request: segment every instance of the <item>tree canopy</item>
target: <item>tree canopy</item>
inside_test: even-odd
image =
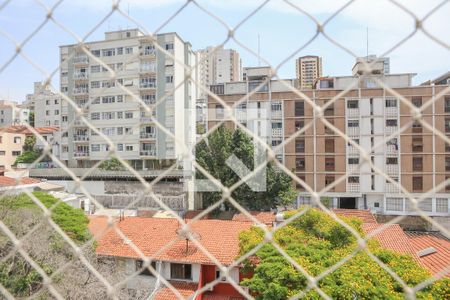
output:
[[[226,163],[227,159],[234,154],[250,170],[254,170],[254,151],[255,147],[250,136],[238,128],[233,132],[224,126],[221,126],[207,137],[207,141],[203,140],[196,145],[196,161],[200,165],[226,187],[230,187],[241,179]],[[245,183],[241,184],[237,189],[232,192],[232,197],[241,205],[249,210],[269,210],[280,205],[286,205],[294,201],[296,194],[292,185],[292,181],[290,177],[276,168],[273,162],[268,162],[266,168],[266,191],[254,191]],[[215,203],[220,200],[222,196],[222,192],[202,192],[203,205],[205,208]],[[196,171],[196,178],[201,179],[207,178],[200,171]],[[228,210],[233,210],[232,206],[226,203],[224,207]]]
[[[356,238],[346,229],[324,212],[317,209],[312,209],[288,225],[278,230],[274,235],[274,239],[294,261],[301,265],[310,275],[317,276],[343,259],[357,248]],[[366,252],[360,251],[336,270],[325,276],[318,282],[318,286],[333,299],[404,299],[403,287],[373,260]],[[245,263],[245,271],[253,274],[252,278],[243,280],[242,284],[249,287],[251,293],[255,295],[257,299],[268,299],[272,300],[285,299],[298,294],[307,288],[308,284],[307,279],[270,244],[266,244],[255,255]],[[404,280],[411,287],[416,285],[430,277],[429,272],[423,268],[409,255],[405,255],[381,248],[378,242],[371,240],[368,245],[370,251]],[[441,279],[417,293],[417,298],[436,299],[449,299],[450,293],[450,279]],[[240,234],[240,248],[242,256],[264,240],[263,231],[259,228],[254,227]],[[361,222],[358,218],[341,218],[363,236]],[[310,290],[305,295],[305,299],[321,299],[320,295],[314,290]],[[286,213],[286,218],[291,217],[297,211]]]
[[[98,168],[103,170],[114,171],[120,171],[125,170],[125,168],[122,164],[116,157],[112,157],[111,159],[103,161],[99,166]]]

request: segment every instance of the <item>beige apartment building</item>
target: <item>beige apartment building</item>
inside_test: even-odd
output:
[[[402,102],[394,93],[401,95],[414,107],[427,106],[422,114],[423,120],[437,131],[450,136],[450,93],[441,94],[447,86],[412,86],[411,81],[414,74],[397,74],[387,75],[376,72],[362,77],[350,76],[318,79],[315,83],[315,89],[301,90],[304,95],[318,105],[323,106],[332,99],[339,98],[324,110],[324,118],[369,153],[371,162],[380,170],[399,183],[412,195],[417,196],[433,189],[450,176],[450,149],[435,131],[431,131],[413,120],[410,107]],[[366,209],[385,214],[414,214],[410,202],[403,192],[381,175],[376,173],[362,157],[357,149],[321,121],[316,112],[308,102],[279,81],[269,81],[249,97],[248,92],[255,90],[268,77],[262,76],[250,82],[230,83],[211,87],[230,107],[238,101],[243,101],[233,107],[234,116],[251,131],[267,142],[272,148],[289,139],[276,153],[278,159],[299,178],[315,191],[321,191],[346,174],[346,179],[324,193],[324,197],[329,199],[333,207]],[[419,206],[425,211],[434,216],[449,215],[450,185],[432,192]],[[213,99],[208,98],[209,128],[225,117],[224,108]],[[311,203],[310,195],[301,184],[297,184],[298,203]],[[396,92],[392,93],[380,86],[374,79],[381,80]],[[285,80],[286,85],[297,87],[296,80]],[[231,128],[236,128],[233,122],[225,122]],[[402,127],[407,127],[399,134],[394,134]],[[350,85],[355,85],[352,89],[344,92]]]
[[[15,130],[11,130],[8,128],[2,128],[0,131],[0,170],[4,170],[7,171],[12,170],[12,166],[19,155],[21,155],[23,146],[25,139],[25,134],[15,132]]]
[[[309,56],[302,56],[296,60],[296,73],[300,88],[304,89],[308,89],[312,88],[316,79],[322,76],[322,58],[318,56],[307,55]]]
[[[10,126],[15,125],[22,125],[29,122],[29,118],[30,110],[17,103],[18,102],[4,100],[0,100],[0,127]]]

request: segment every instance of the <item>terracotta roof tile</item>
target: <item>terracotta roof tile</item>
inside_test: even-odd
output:
[[[170,244],[172,245],[154,258],[165,261],[208,264],[214,264],[200,249],[198,249],[192,241],[188,243],[188,247],[186,250],[186,240],[176,232],[181,228],[179,222],[175,219],[148,218],[130,217],[117,223],[117,227],[122,231],[125,236],[129,239],[147,256],[154,256],[163,248]],[[215,220],[199,220],[191,224],[191,230],[198,239],[202,246],[206,248],[218,261],[225,265],[230,265],[238,255],[239,251],[239,245],[238,236],[240,232],[249,228],[253,225],[249,222],[242,222]],[[137,258],[140,256],[133,249],[122,240],[115,230],[110,230],[98,240],[97,254],[101,255],[123,257]],[[94,224],[89,226],[94,232],[103,225]],[[102,220],[90,219],[100,223]]]
[[[355,217],[360,218],[363,222],[364,223],[377,223],[376,219],[375,218],[372,213],[368,210],[347,209],[334,209],[332,210],[336,215],[340,216],[351,217]]]
[[[177,281],[169,281],[170,284],[180,293],[183,298],[187,299],[193,294],[194,294],[198,287],[197,283]],[[153,300],[177,300],[179,299],[177,295],[169,288],[164,286],[160,289],[159,289],[155,295],[154,294]]]
[[[242,297],[230,296],[224,295],[210,294],[206,294],[201,298],[204,300],[243,300],[246,298]]]
[[[249,213],[259,221],[264,224],[268,225],[272,225],[275,220],[275,214],[272,212],[249,211]],[[236,221],[247,222],[253,222],[253,220],[252,220],[242,213],[238,213],[233,216],[232,220]]]
[[[24,185],[28,185],[40,183],[41,181],[39,180],[27,177],[17,178],[18,179],[4,176],[0,176],[0,187],[7,187]]]
[[[29,135],[33,134],[26,126],[22,125],[13,125],[15,126],[11,126],[4,128],[2,128],[1,131],[4,132]],[[35,127],[34,130],[40,134],[47,134],[52,133],[59,130],[59,127],[55,126],[48,126],[46,127]]]
[[[435,233],[419,232],[405,232],[411,244],[413,249],[416,253],[427,248],[431,247],[435,248],[437,252],[418,258],[424,267],[425,266],[431,273],[435,274],[442,270],[450,267],[450,241],[443,236],[439,234]],[[450,272],[445,275],[450,278]]]

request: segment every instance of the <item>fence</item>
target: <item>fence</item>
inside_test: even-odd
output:
[[[360,61],[363,67],[360,76],[329,98],[326,102],[280,78],[277,73],[285,63],[303,51],[320,37],[328,41],[338,49],[357,59],[355,53],[328,33],[334,19],[356,1],[347,1],[324,21],[320,21],[298,2],[286,0],[282,2],[309,20],[316,28],[315,34],[279,65],[274,66],[235,37],[258,11],[274,2],[269,0],[258,3],[236,26],[232,27],[201,1],[188,0],[181,4],[178,10],[168,18],[161,28],[189,7],[200,9],[226,30],[223,44],[232,41],[270,67],[268,76],[250,89],[245,89],[244,96],[230,105],[223,97],[212,92],[193,76],[196,66],[187,65],[176,56],[174,50],[154,42],[160,30],[149,31],[141,22],[130,17],[121,1],[112,1],[110,11],[83,38],[77,35],[53,14],[64,1],[58,1],[52,6],[37,0],[36,4],[44,8],[48,13],[40,25],[25,39],[18,41],[0,28],[0,34],[16,48],[15,53],[0,66],[0,75],[20,56],[41,73],[46,83],[51,85],[52,79],[60,73],[61,65],[55,70],[46,70],[27,56],[27,43],[50,23],[75,38],[77,51],[84,54],[67,53],[67,60],[74,59],[74,64],[84,64],[93,61],[110,74],[111,80],[99,89],[99,95],[113,84],[131,102],[141,106],[147,122],[152,121],[155,128],[168,137],[182,150],[167,169],[159,173],[151,183],[143,179],[143,173],[130,164],[125,150],[106,133],[99,130],[93,122],[101,114],[89,117],[83,113],[95,99],[89,98],[87,102],[78,97],[88,94],[90,86],[86,83],[76,85],[72,98],[62,91],[57,93],[67,104],[74,117],[67,126],[68,130],[82,124],[97,138],[105,143],[108,155],[100,158],[82,174],[76,174],[51,152],[51,147],[35,128],[25,125],[45,147],[41,157],[27,168],[41,167],[39,161],[47,156],[74,181],[96,207],[103,208],[109,200],[91,196],[83,187],[83,180],[98,169],[102,162],[114,156],[125,170],[141,183],[145,193],[131,201],[121,202],[125,209],[138,206],[143,201],[173,213],[173,217],[178,221],[177,240],[186,240],[186,254],[193,247],[217,267],[220,275],[204,286],[191,287],[186,282],[181,287],[168,280],[165,263],[153,264],[156,257],[145,256],[143,246],[132,241],[141,234],[122,231],[116,218],[108,217],[108,227],[97,233],[96,239],[110,228],[116,233],[116,245],[126,245],[134,251],[134,259],[140,264],[138,270],[128,261],[113,266],[99,263],[100,259],[93,259],[88,253],[94,237],[76,244],[77,235],[68,233],[52,216],[58,213],[58,204],[52,204],[27,190],[23,190],[38,208],[42,215],[29,224],[29,212],[23,212],[23,221],[13,228],[7,221],[7,214],[1,214],[0,227],[2,242],[0,249],[2,263],[19,256],[27,272],[40,279],[38,288],[29,286],[30,298],[49,297],[59,299],[67,297],[103,298],[107,296],[113,298],[156,297],[158,293],[142,295],[125,290],[143,271],[154,274],[154,286],[165,286],[178,299],[209,293],[213,287],[224,283],[223,277],[243,298],[254,299],[259,293],[240,285],[232,271],[269,243],[291,267],[292,274],[300,274],[305,286],[299,293],[289,294],[289,299],[298,299],[315,291],[316,295],[329,300],[331,291],[322,287],[323,279],[338,270],[346,268],[345,264],[362,252],[387,273],[406,298],[415,299],[418,294],[450,273],[450,264],[435,274],[411,285],[406,282],[405,274],[398,274],[370,249],[368,240],[388,229],[406,216],[401,215],[378,227],[365,236],[321,203],[321,198],[347,180],[358,168],[343,174],[336,173],[323,189],[308,185],[309,179],[303,178],[276,158],[277,151],[309,131],[319,121],[337,137],[353,148],[353,156],[359,155],[358,167],[366,167],[408,200],[408,210],[412,210],[449,239],[449,229],[442,226],[421,209],[422,203],[450,184],[450,177],[440,182],[434,182],[429,190],[415,194],[371,160],[371,152],[407,130],[413,121],[419,122],[422,128],[449,146],[450,141],[445,132],[440,131],[423,116],[437,101],[450,93],[450,86],[444,86],[425,103],[416,105],[406,96],[379,78],[368,76],[377,62]],[[248,173],[243,172],[240,180],[231,186],[212,175],[192,157],[190,141],[180,140],[165,123],[159,122],[153,109],[139,91],[133,90],[133,82],[116,81],[120,66],[112,67],[108,60],[90,51],[87,43],[92,33],[110,18],[112,14],[119,14],[143,31],[154,48],[144,54],[150,60],[157,50],[183,69],[185,77],[174,85],[173,78],[166,78],[169,87],[173,84],[173,90],[159,98],[153,105],[157,106],[168,101],[175,91],[190,83],[208,96],[208,100],[221,106],[221,119],[216,121],[200,139],[204,140],[222,124],[229,122],[252,137],[268,154],[265,160],[255,164],[254,169]],[[273,228],[245,209],[232,195],[242,185],[248,183],[250,178],[265,168],[269,162],[291,178],[309,197],[308,201],[321,209],[355,239],[357,245],[353,251],[315,275],[300,262],[291,256],[274,236],[307,214],[310,208],[306,206]],[[354,131],[350,138],[341,127],[329,121],[330,109],[341,99],[359,88],[365,79],[388,94],[410,113],[411,122],[403,126],[394,126],[367,149],[354,140],[361,133]],[[288,91],[304,102],[315,118],[305,119],[288,138],[278,127],[274,129],[283,140],[273,148],[233,116],[234,109],[266,89],[272,79],[277,79],[277,89]],[[264,232],[262,241],[226,265],[208,251],[204,244],[208,242],[194,230],[197,222],[225,203],[229,205],[257,225]],[[154,185],[172,171],[179,169],[187,161],[191,161],[196,173],[213,184],[222,194],[214,203],[191,219],[182,218],[173,211],[182,208],[170,199],[158,197],[153,190]],[[409,34],[380,56],[389,55],[419,33],[428,37],[430,43],[436,43],[446,50],[450,50],[448,42],[428,31],[425,26],[434,14],[445,8],[449,1],[443,1],[434,7],[430,7],[424,17],[420,18],[411,11],[406,4],[390,0],[391,5],[409,17],[416,24]],[[70,260],[58,262],[58,268],[49,270],[46,261],[36,261],[38,253],[29,249],[30,240],[34,245],[52,246],[50,253],[57,253],[63,246],[70,250]],[[89,274],[79,290],[61,285],[60,277],[77,275],[82,269]],[[7,299],[14,299],[20,288],[3,278],[0,293]],[[87,143],[73,150],[75,157],[79,150],[84,155],[78,161],[95,154]],[[156,78],[152,75],[145,75],[139,82],[151,91]],[[170,249],[175,240],[161,246],[156,255]],[[0,5],[0,13],[8,8],[12,1],[4,1]],[[164,227],[152,223],[150,227],[165,231]],[[46,240],[36,239],[37,233],[45,234]],[[353,188],[359,191],[359,182],[352,181]],[[73,80],[86,80],[84,73]],[[298,169],[306,167],[299,159]],[[199,271],[189,269],[192,277]],[[360,124],[354,119],[351,127]],[[21,226],[30,226],[24,233]],[[139,52],[129,60],[139,57]],[[356,94],[348,99],[358,99]],[[167,153],[173,153],[168,145]],[[9,200],[2,195],[2,201]],[[349,118],[357,118],[353,113]],[[358,298],[351,294],[348,298]]]

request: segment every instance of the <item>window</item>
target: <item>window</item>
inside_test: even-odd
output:
[[[115,119],[115,113],[113,112],[103,112],[102,115],[102,119],[104,120],[108,120]]]
[[[12,156],[20,156],[21,155],[21,151],[12,151]]]
[[[170,75],[165,77],[166,79],[166,83],[173,83],[173,75]]]
[[[403,199],[401,198],[386,198],[386,210],[389,211],[403,211]]]
[[[387,157],[386,160],[386,164],[390,165],[394,164],[394,165],[398,164],[398,158],[396,157]]]
[[[6,152],[4,151],[0,151],[0,156],[5,156]]]
[[[419,176],[413,176],[412,179],[412,187],[413,191],[422,191],[423,189],[423,177]]]
[[[140,79],[140,84],[141,88],[152,88],[156,87],[156,78],[152,77],[144,77]]]
[[[412,123],[412,132],[415,133],[421,133],[422,131],[422,124],[418,121],[417,120]]]
[[[349,176],[348,179],[348,183],[359,183],[359,177],[355,176]]]
[[[305,169],[305,157],[297,157],[296,160],[296,171],[304,171]]]
[[[94,152],[99,152],[100,150],[100,144],[91,144],[91,151]]]
[[[386,99],[385,102],[385,107],[397,107],[397,100],[395,99]]]
[[[348,100],[347,103],[347,108],[352,109],[357,109],[359,108],[359,104],[358,100]]]
[[[0,143],[4,142],[3,141],[3,137],[1,135],[0,137]]]
[[[126,151],[133,151],[134,149],[133,145],[126,145],[126,149],[125,147]]]
[[[324,124],[324,132],[327,134],[335,134],[335,133],[332,128]],[[334,124],[334,120],[328,120],[328,122],[332,124],[333,126]]]
[[[216,118],[219,119],[223,119],[224,117],[224,109],[222,105],[218,104],[216,104],[215,113],[216,111]]]
[[[117,111],[117,119],[123,119],[123,112],[119,111],[118,113]]]
[[[450,132],[450,118],[445,118],[445,132]]]
[[[297,139],[295,143],[295,149],[296,153],[304,153],[305,151],[305,140],[303,139]]]
[[[304,126],[304,121],[295,121],[295,127],[296,131],[300,131]],[[302,135],[304,133],[303,131]]]
[[[335,151],[335,140],[333,139],[325,139],[325,152],[328,153],[334,153]]]
[[[359,120],[350,120],[348,121],[348,125],[349,129],[351,127],[359,127]]]
[[[412,97],[412,101],[411,101],[413,105],[417,107],[421,107],[422,105],[422,97],[420,96],[416,96],[418,97]]]
[[[100,81],[91,81],[91,88],[94,88],[92,89],[96,88],[100,88]]]
[[[133,134],[133,131],[131,127],[125,127],[124,131],[125,129],[125,134],[129,134],[129,135]]]
[[[115,103],[115,96],[105,96],[103,97],[102,98],[102,103]]]
[[[54,115],[59,115],[59,110],[54,110]]]
[[[348,158],[348,164],[359,164],[359,158]]]
[[[327,186],[331,184],[335,181],[335,177],[333,176],[325,176],[325,186]]]
[[[386,126],[391,127],[396,127],[397,125],[397,120],[395,119],[390,119],[386,120]]]
[[[46,115],[49,116],[50,114],[50,110],[46,110]]]
[[[448,199],[446,198],[436,198],[436,212],[441,213],[448,213]]]
[[[170,265],[170,269],[171,279],[173,279],[192,280],[192,265],[188,264],[181,264],[171,263]]]
[[[423,158],[421,157],[414,157],[412,158],[412,162],[413,166],[412,167],[413,171],[423,171]],[[446,160],[446,168],[447,166],[447,158]],[[450,169],[450,165],[449,163],[449,167]],[[449,162],[450,164],[450,159]]]
[[[117,47],[117,55],[123,55],[123,47],[119,47],[118,49]]]
[[[106,80],[102,81],[102,85],[101,83],[102,88],[108,88],[115,87],[115,81],[113,80]]]
[[[445,96],[444,101],[444,110],[446,113],[450,112],[450,98],[449,96]]]
[[[50,100],[46,100],[46,105],[50,105]],[[3,115],[3,110],[2,113]]]
[[[450,157],[446,156],[445,159],[445,169],[446,171],[450,171]]]
[[[173,50],[174,48],[174,44],[172,43],[167,43],[165,46],[165,50]]]
[[[325,116],[333,116],[334,114],[334,103],[330,105],[325,108],[324,113]],[[326,102],[325,105],[327,104]]]
[[[91,120],[100,120],[100,113],[91,113]]]
[[[117,143],[117,150],[119,151],[123,151],[123,144],[119,143],[118,145]]]
[[[14,141],[15,144],[20,144],[21,142],[21,137],[14,137],[13,141]]]
[[[216,279],[219,279],[219,277],[221,281],[225,281],[227,280],[225,276],[221,276],[220,268],[219,270],[216,266]]]
[[[328,171],[334,171],[335,169],[335,158],[333,157],[326,157],[325,160],[325,170]]]
[[[100,52],[101,54],[100,50],[91,50],[91,52],[94,56],[99,57],[100,57]]]
[[[123,127],[117,127],[117,135],[123,135],[123,131],[124,133],[123,128]]]
[[[412,152],[422,152],[423,150],[423,141],[422,137],[413,137],[412,140]]]
[[[135,263],[135,271],[140,271],[139,275],[142,275],[153,276],[153,275],[150,270],[149,267],[145,267],[144,269],[144,262],[141,260],[136,260]],[[154,261],[151,262],[151,266],[155,271],[156,269],[156,262]]]
[[[103,49],[102,51],[102,55],[105,56],[114,56],[115,54],[115,49],[113,48],[109,49]]]
[[[277,112],[277,111],[281,112],[282,108],[282,106],[280,102],[274,102],[276,103],[271,103],[271,111],[273,112]]]
[[[91,73],[99,73],[101,69],[100,66],[101,65],[94,65],[92,66],[91,67]]]
[[[125,112],[125,119],[132,119],[133,117],[133,112]]]
[[[133,54],[133,47],[126,47],[125,50],[125,54]]]
[[[304,116],[304,102],[302,101],[296,101],[295,104],[295,116]]]

